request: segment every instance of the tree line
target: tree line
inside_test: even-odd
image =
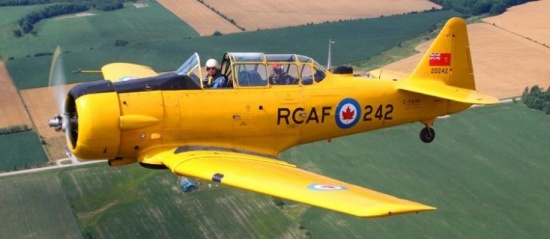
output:
[[[22,18],[18,21],[19,26],[23,33],[30,33],[34,28],[34,24],[35,24],[44,19],[66,14],[69,14],[81,12],[89,10],[89,8],[86,4],[76,3],[70,4],[60,4],[49,6],[37,12],[32,12],[28,14]]]
[[[33,32],[35,24],[42,20],[62,15],[71,14],[92,10],[111,11],[123,8],[124,7],[123,2],[134,2],[137,0],[102,0],[82,1],[72,0],[74,1],[63,0],[65,1],[57,0],[9,0],[5,1],[0,1],[0,6],[21,6],[28,5],[47,4],[56,3],[53,5],[46,5],[43,9],[29,13],[18,21],[19,29],[13,31],[16,37],[20,37],[24,34]]]
[[[10,134],[29,131],[32,130],[26,125],[11,125],[6,127],[0,128],[0,135]]]
[[[507,8],[525,3],[531,1],[536,1],[534,0],[429,0],[432,2],[442,6],[445,9],[452,9],[463,14],[468,15],[475,15],[488,14],[497,15],[505,12]]]
[[[546,91],[541,87],[537,85],[536,85],[530,88],[526,87],[522,95],[521,99],[524,104],[530,108],[531,108],[543,111],[547,114],[550,114],[550,86]]]
[[[0,7],[3,6],[23,6],[30,5],[45,4],[57,2],[65,2],[68,0],[0,0]]]

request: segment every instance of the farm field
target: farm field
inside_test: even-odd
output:
[[[126,238],[130,237],[167,238],[181,237],[188,238],[254,238],[262,235],[268,237],[272,236],[289,237],[295,238],[299,236],[298,224],[287,219],[273,204],[268,198],[246,192],[213,186],[214,189],[188,194],[184,194],[178,186],[178,178],[167,171],[148,170],[136,165],[117,168],[112,168],[103,165],[71,170],[60,174],[68,199],[74,206],[74,212],[84,230],[102,238]]]
[[[233,33],[242,31],[238,27],[230,23],[230,22],[214,12],[210,9],[196,0],[157,0],[160,4],[177,16],[184,22],[188,24],[202,36],[207,36],[212,34],[217,31],[223,34]]]
[[[310,56],[324,64],[327,57],[327,42],[330,37],[340,43],[334,45],[333,64],[343,64],[360,61],[370,56],[378,54],[393,46],[399,44],[402,40],[429,30],[433,24],[458,14],[452,11],[440,11],[381,18],[331,23],[290,28],[248,32],[218,36],[195,38],[183,38],[161,41],[145,41],[120,47],[112,46],[90,50],[82,44],[79,51],[64,47],[65,53],[63,54],[68,83],[73,83],[101,79],[101,74],[76,74],[71,72],[81,68],[95,70],[110,62],[127,61],[151,66],[158,71],[172,71],[182,64],[185,59],[195,52],[199,53],[204,60],[211,57],[220,59],[225,52],[243,52],[296,53]],[[21,90],[25,89],[43,87],[47,85],[47,80],[43,76],[48,74],[51,56],[19,58],[5,62],[8,68],[17,88]],[[30,72],[26,70],[30,64],[35,71]],[[51,52],[56,47],[52,45]]]
[[[550,16],[547,11],[550,1],[537,1],[514,7],[500,16],[487,18],[483,21],[498,23],[495,26],[487,23],[477,23],[468,25],[468,30],[477,89],[481,92],[489,94],[502,99],[521,95],[525,87],[530,87],[537,84],[545,88],[550,87],[550,65],[546,64],[550,61],[550,48],[548,48],[550,27]],[[390,64],[382,68],[407,73],[412,72],[423,53],[419,53],[411,57]],[[432,41],[423,43],[416,48],[420,52],[425,52]],[[532,16],[537,21],[523,20]],[[543,46],[544,41],[547,45]]]
[[[275,206],[271,198],[230,188],[202,185],[202,191],[185,195],[178,187],[177,177],[166,171],[147,170],[135,165],[113,168],[99,164],[90,165],[31,175],[45,180],[34,180],[30,184],[49,183],[52,176],[58,180],[68,204],[72,210],[72,216],[63,220],[76,220],[83,235],[104,238],[168,237],[211,238],[261,238],[305,238],[307,234],[317,238],[361,238],[371,235],[382,238],[542,238],[550,232],[550,222],[548,218],[550,187],[546,182],[550,167],[546,159],[550,152],[547,143],[550,126],[550,118],[542,112],[529,109],[520,104],[509,103],[491,107],[477,107],[444,119],[438,119],[435,126],[437,137],[432,144],[423,144],[417,137],[422,124],[413,124],[352,136],[300,146],[283,153],[281,157],[301,167],[397,196],[439,207],[437,211],[377,219],[361,219],[320,209],[288,203],[281,209]],[[41,213],[38,209],[36,214],[10,214],[14,223],[29,217],[40,226]],[[3,235],[21,235],[20,228],[6,224],[0,226]],[[30,176],[23,175],[0,178],[0,185],[6,185]],[[3,195],[16,195],[16,188],[4,186]],[[61,235],[66,230],[69,235],[74,229],[58,228],[54,235]],[[39,197],[30,190],[25,192],[27,198]],[[5,218],[7,211],[0,209],[0,217]],[[0,196],[0,200],[6,200],[6,196]]]
[[[470,40],[471,51],[477,90],[484,93],[489,94],[501,99],[520,96],[525,88],[538,84],[545,88],[550,85],[550,67],[546,62],[550,61],[550,49],[527,40],[525,38],[515,35],[486,23],[476,23],[468,25],[468,29]],[[407,73],[412,72],[425,51],[427,50],[432,41],[421,44],[416,48],[420,53],[408,58],[386,65],[383,69]]]
[[[550,9],[550,1],[546,0],[535,1],[516,6],[510,8],[503,14],[483,19],[484,21],[506,30],[512,33],[519,35],[550,47],[550,26],[547,25],[550,21],[550,17],[548,14],[548,9]]]
[[[0,135],[0,152],[2,152],[0,159],[0,171],[11,171],[37,167],[48,162],[48,158],[43,149],[37,133],[33,131],[27,131],[12,134]]]
[[[47,121],[57,114],[61,111],[56,98],[55,99],[56,92],[63,92],[64,97],[67,93],[75,84],[70,84],[68,85],[60,86],[29,89],[20,91],[20,94],[30,115],[35,123],[37,132],[44,138],[50,138],[64,135],[64,133],[55,131],[47,125]]]
[[[15,38],[12,32],[16,27],[17,21],[27,12],[31,12],[41,6],[0,7],[0,15],[8,17],[12,21],[0,21],[0,27],[0,54],[4,61],[10,57],[15,59],[33,57],[35,54],[53,52],[57,45],[61,45],[65,52],[89,50],[107,48],[113,48],[116,40],[124,40],[131,44],[135,44],[147,42],[175,40],[185,38],[197,37],[198,33],[155,1],[148,1],[146,7],[136,7],[131,4],[120,10],[109,12],[92,12],[88,14],[81,14],[70,17],[62,17],[40,21],[35,27],[37,35],[27,34],[20,38]],[[51,57],[45,57],[44,61],[49,64]]]
[[[203,36],[210,35],[216,31],[226,34],[243,31],[252,31],[320,23],[365,18],[375,18],[413,12],[419,12],[432,9],[440,9],[440,6],[426,0],[394,0],[390,5],[384,2],[373,0],[354,1],[350,0],[332,1],[328,0],[308,1],[281,0],[275,1],[248,1],[230,0],[224,1],[204,0],[200,2],[193,0],[159,0],[160,3],[190,25]],[[232,20],[235,24],[228,22]]]
[[[0,196],[0,213],[2,220],[0,227],[0,234],[2,238],[78,238],[82,236],[77,222],[73,216],[70,205],[66,198],[58,176],[51,173],[36,173],[38,174],[25,175],[7,178],[1,178],[0,189],[3,193]]]
[[[26,125],[32,127],[30,119],[25,109],[22,101],[17,90],[13,84],[12,80],[3,62],[0,61],[0,85],[3,85],[0,89],[0,129],[12,125]]]
[[[296,148],[291,158],[288,151],[284,156],[293,164],[316,167],[324,174],[339,177],[346,181],[352,181],[397,196],[415,200],[437,207],[436,211],[415,215],[368,221],[343,216],[335,213],[327,213],[317,209],[309,209],[302,217],[304,226],[317,237],[324,238],[360,238],[370,234],[380,238],[544,238],[550,230],[547,213],[550,208],[550,186],[542,177],[550,168],[547,158],[550,153],[547,144],[550,127],[550,117],[542,112],[529,109],[521,104],[508,103],[490,107],[477,107],[447,118],[436,120],[435,129],[437,135],[435,141],[427,145],[417,139],[421,124],[407,125],[334,140],[329,144],[321,142]]]

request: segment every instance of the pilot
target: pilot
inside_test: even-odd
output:
[[[203,81],[203,85],[206,87],[215,88],[222,88],[227,86],[228,79],[225,75],[221,74],[220,70],[218,66],[218,62],[214,59],[211,59],[207,60],[205,65],[207,73],[207,75]]]
[[[270,76],[269,77],[269,82],[274,85],[281,85],[291,84],[295,83],[293,77],[285,73],[283,67],[279,64],[274,64],[272,67],[272,71]]]

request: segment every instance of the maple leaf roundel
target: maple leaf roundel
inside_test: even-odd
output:
[[[346,98],[341,101],[336,108],[335,117],[338,127],[345,129],[353,127],[359,120],[361,113],[361,108],[358,102],[351,98]]]

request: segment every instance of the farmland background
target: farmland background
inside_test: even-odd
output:
[[[440,6],[429,1],[423,0],[394,0],[389,4],[375,0],[364,0],[360,1],[348,0],[333,1],[329,0],[303,1],[284,0],[270,1],[250,1],[228,0],[224,1],[202,0],[159,0],[160,3],[203,35],[211,35],[216,32],[225,34],[246,31],[252,31],[286,27],[291,26],[296,26],[365,18],[374,18],[435,9],[440,9]]]
[[[197,38],[175,37],[186,36],[184,31],[178,35],[178,29],[169,30],[175,38],[163,37],[164,30],[159,30],[150,37],[134,38],[102,34],[109,31],[101,29],[106,24],[97,24],[94,19],[102,19],[104,15],[88,17],[63,19],[64,24],[93,26],[93,29],[84,28],[82,35],[88,36],[89,41],[97,45],[90,46],[87,41],[82,42],[72,39],[70,44],[61,45],[66,52],[63,56],[68,83],[74,83],[99,79],[102,76],[95,74],[70,74],[77,69],[98,69],[105,64],[118,61],[129,61],[150,66],[159,71],[170,71],[175,69],[193,53],[198,52],[204,60],[211,57],[220,59],[225,52],[237,52],[296,53],[310,56],[322,63],[326,64],[328,39],[331,38],[339,43],[333,47],[334,52],[333,59],[334,64],[342,64],[356,62],[380,53],[408,38],[428,31],[438,22],[458,14],[452,11],[438,11],[381,18],[329,23],[317,25],[260,31]],[[16,57],[6,63],[17,89],[25,89],[47,86],[47,81],[43,76],[48,75],[51,56],[31,57]],[[117,11],[105,15],[119,20],[112,22],[120,22],[119,29],[128,29],[133,22],[126,19],[129,11],[141,12],[145,9],[126,9],[116,17]],[[41,42],[41,51],[52,52],[57,43]],[[128,40],[129,44],[123,47],[117,47],[113,45],[117,38]],[[32,53],[20,53],[6,49],[7,55],[24,55]],[[156,22],[147,27],[148,21],[142,20],[144,27],[153,29]],[[32,65],[34,70],[30,72],[23,70]],[[180,19],[175,20],[167,25],[175,25]],[[57,38],[50,34],[47,39]],[[339,55],[335,52],[346,52]],[[57,36],[63,33],[58,31]]]
[[[490,94],[500,99],[519,96],[525,88],[539,84],[544,89],[550,86],[550,65],[546,63],[550,61],[550,25],[545,23],[550,22],[550,15],[545,11],[550,8],[550,1],[536,1],[513,7],[503,14],[486,18],[468,25],[468,30],[473,66],[476,79],[476,88],[481,92]],[[394,51],[383,52],[382,57],[375,58],[391,59],[382,64],[384,70],[391,70],[406,73],[412,72],[420,59],[427,50],[432,41],[427,41],[415,47],[419,53],[398,61],[391,55],[398,55],[402,58],[405,54],[399,54],[403,49],[397,46]],[[365,65],[371,66],[373,62],[366,61]]]
[[[550,231],[550,222],[548,218],[550,187],[545,181],[550,169],[547,159],[550,149],[546,146],[547,136],[550,132],[550,119],[540,111],[535,111],[519,104],[510,103],[492,107],[480,107],[437,121],[438,139],[429,145],[419,142],[418,133],[422,125],[413,124],[342,138],[300,146],[283,153],[283,158],[304,168],[401,197],[414,200],[438,207],[436,211],[425,213],[378,219],[360,219],[320,209],[287,202],[280,210],[270,197],[215,185],[202,184],[202,191],[185,195],[178,187],[178,178],[167,171],[151,171],[135,165],[113,168],[99,164],[53,171],[40,174],[0,177],[4,197],[0,217],[10,219],[0,227],[2,235],[21,235],[44,224],[41,211],[53,206],[70,205],[72,216],[51,218],[48,222],[69,225],[76,219],[84,237],[88,235],[100,238],[136,237],[155,238],[190,237],[194,238],[277,237],[304,238],[308,235],[318,238],[362,238],[370,235],[385,238],[544,238]],[[53,197],[54,193],[46,193],[41,189],[53,184],[63,187],[53,201],[42,201],[40,208],[27,200]],[[23,224],[10,224],[25,220],[34,227],[30,229]],[[32,217],[20,210],[36,210]],[[60,228],[57,230],[72,233],[74,229]],[[19,207],[21,198],[25,199],[25,207]],[[65,197],[67,204],[58,202]],[[27,187],[35,190],[24,190],[20,187]],[[21,195],[18,201],[14,195]]]
[[[60,183],[60,180],[57,174],[49,172],[8,178],[0,178],[0,189],[2,193],[0,197],[0,213],[2,220],[2,224],[0,227],[0,234],[2,238],[79,238],[81,235],[77,221],[73,215],[71,207],[64,194],[65,192]],[[24,156],[20,158],[31,157],[29,156]]]
[[[36,55],[36,51],[44,53],[52,52],[56,45],[60,43],[64,51],[63,62],[68,84],[101,79],[100,74],[77,74],[72,72],[82,69],[98,70],[104,64],[119,61],[127,61],[151,66],[158,71],[170,71],[176,69],[192,53],[199,52],[204,60],[211,57],[220,58],[225,52],[236,51],[263,51],[269,53],[294,53],[308,55],[324,64],[327,56],[326,47],[327,39],[331,37],[341,43],[333,49],[337,51],[350,52],[346,54],[334,54],[333,63],[338,64],[357,61],[384,51],[411,36],[429,31],[438,22],[457,14],[452,11],[441,11],[402,15],[368,20],[368,19],[250,32],[198,38],[187,28],[168,26],[179,26],[182,22],[157,4],[150,3],[148,7],[142,8],[128,7],[122,10],[81,17],[72,17],[48,20],[37,24],[39,34],[35,36],[29,34],[20,39],[11,39],[10,43],[0,47],[4,51],[3,56],[12,59],[5,63],[14,83],[18,89],[36,129],[46,142],[46,149],[50,158],[57,159],[65,154],[62,147],[57,147],[62,140],[63,134],[50,130],[44,123],[60,111],[51,97],[51,89],[41,88],[47,86],[51,55],[45,54]],[[60,30],[65,23],[80,30],[74,35]],[[145,16],[170,15],[157,21],[149,21]],[[126,40],[130,43],[125,46],[114,46],[114,42],[120,39]],[[7,47],[19,43],[30,44],[27,48]],[[170,29],[156,27],[161,22]],[[33,71],[27,71],[30,65]],[[126,29],[119,32],[115,29]]]
[[[177,178],[166,171],[149,171],[136,166],[109,168],[102,164],[29,175],[0,177],[0,219],[0,237],[21,238],[99,237],[104,238],[141,237],[246,237],[250,238],[273,237],[295,238],[299,237],[336,238],[364,237],[368,235],[391,238],[542,238],[549,233],[549,186],[545,184],[549,169],[547,161],[548,117],[515,104],[509,104],[496,107],[474,109],[447,119],[437,120],[438,139],[431,145],[421,144],[417,137],[420,125],[411,125],[335,140],[330,144],[323,142],[301,146],[284,153],[282,157],[304,168],[392,194],[439,207],[435,212],[386,219],[366,220],[286,202],[282,209],[275,207],[272,198],[227,188],[204,185],[202,192],[184,195],[177,187]],[[200,34],[154,1],[146,1],[148,8],[128,6],[124,10],[79,17],[52,19],[37,24],[38,34],[15,39],[12,33],[18,17],[39,7],[0,7],[0,59],[5,61],[18,88],[28,99],[39,94],[36,90],[47,84],[50,56],[37,56],[51,52],[59,43],[63,48],[69,83],[100,79],[99,75],[71,74],[76,69],[96,69],[109,61],[129,61],[150,65],[160,71],[174,70],[191,52],[198,51],[203,58],[220,57],[224,51],[243,51],[290,52],[312,56],[324,65],[328,38],[334,39],[333,64],[353,63],[384,52],[388,48],[422,32],[433,31],[435,22],[458,14],[450,11],[413,14],[369,20],[360,20],[197,38]],[[0,147],[3,151],[2,162],[41,164],[44,157],[24,154],[42,146],[38,136],[13,134],[0,137]],[[512,61],[492,70],[497,73],[504,68],[515,69],[520,83],[540,76],[548,66],[529,71],[511,66],[516,63]],[[34,106],[46,118],[57,112],[52,103],[37,104],[25,102],[25,107]],[[520,14],[514,22],[526,22],[521,19],[543,10],[541,16],[549,16],[543,5]],[[500,50],[489,52],[499,62],[504,59],[519,60]],[[495,38],[487,40],[486,46],[505,41],[499,34]],[[32,124],[44,124],[43,116],[32,115]],[[507,31],[518,32],[509,28],[518,24],[496,23]],[[127,40],[129,45],[114,47],[116,40]],[[539,32],[548,32],[548,24],[538,24]],[[476,75],[485,70],[475,62]],[[59,148],[63,156],[62,148],[49,143],[45,148]],[[57,145],[63,144],[63,140],[55,139]]]
[[[0,171],[10,171],[26,169],[39,166],[49,161],[42,147],[36,132],[28,131],[14,134],[0,135],[0,152],[2,152],[0,159]]]

